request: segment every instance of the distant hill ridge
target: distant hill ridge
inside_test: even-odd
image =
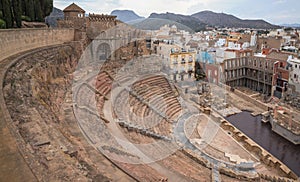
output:
[[[127,22],[132,21],[139,19],[144,19],[144,17],[142,17],[136,14],[134,11],[130,10],[115,10],[111,12],[111,15],[117,16],[117,19],[123,22]]]
[[[300,28],[300,24],[296,23],[292,23],[294,24],[281,24],[281,26],[288,27],[296,28]]]
[[[275,25],[273,25],[263,20],[243,20],[236,17],[235,16],[223,13],[217,13],[210,11],[202,11],[191,15],[191,16],[205,23],[210,26],[224,27],[235,28],[247,28],[266,29],[272,29],[279,28],[279,26]]]
[[[194,31],[198,31],[203,30],[208,26],[218,27],[239,28],[243,28],[266,29],[274,29],[279,28],[281,26],[273,25],[263,20],[250,20],[246,19],[244,20],[229,14],[221,13],[217,13],[210,11],[203,11],[196,13],[192,15],[184,15],[172,13],[166,12],[168,13],[162,13],[160,14],[156,13],[152,13],[148,18],[152,20],[142,21],[135,21],[138,20],[145,20],[134,12],[130,10],[115,10],[110,14],[118,16],[118,19],[124,22],[130,22],[128,21],[138,22],[140,26],[146,27],[149,29],[157,29],[157,27],[154,20],[164,19],[167,20],[174,21],[178,23],[186,26],[190,28]],[[162,21],[158,24],[160,24],[164,21]]]

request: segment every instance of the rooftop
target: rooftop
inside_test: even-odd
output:
[[[300,62],[300,60],[296,58],[291,58],[293,59],[289,59],[288,62],[291,62],[299,64]]]
[[[74,3],[73,3],[67,7],[62,11],[65,12],[76,12],[85,13],[85,10],[84,10],[76,4]]]
[[[291,54],[284,52],[278,51],[280,50],[272,49],[268,55],[267,54],[267,58],[272,59],[280,60],[281,61],[287,61],[288,58]]]

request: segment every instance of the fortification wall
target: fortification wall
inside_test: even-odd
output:
[[[0,61],[8,57],[28,50],[51,45],[61,44],[67,42],[73,41],[74,39],[75,29],[8,29],[6,30],[0,30]]]

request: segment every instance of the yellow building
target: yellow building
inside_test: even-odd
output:
[[[172,79],[176,81],[182,81],[194,77],[194,69],[195,65],[196,53],[195,51],[191,51],[181,50],[172,49],[170,55],[170,64],[171,72],[173,75]]]
[[[242,38],[240,33],[232,32],[234,33],[230,33],[226,39],[226,45],[224,46],[228,47],[229,43],[230,42],[234,43],[238,43],[241,38]]]

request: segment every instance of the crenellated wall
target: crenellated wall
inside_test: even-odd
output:
[[[0,61],[10,56],[29,50],[45,46],[60,44],[67,42],[73,41],[74,39],[75,29],[50,29],[14,29],[0,30]]]

